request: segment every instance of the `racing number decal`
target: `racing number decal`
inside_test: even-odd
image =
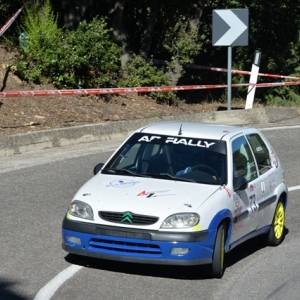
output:
[[[257,199],[256,192],[256,188],[255,184],[250,184],[248,189],[249,193],[248,195],[249,199],[249,203],[250,213],[253,217],[255,215],[253,215],[258,209],[258,204],[256,202],[256,197]]]

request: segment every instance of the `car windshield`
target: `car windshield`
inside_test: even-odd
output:
[[[226,143],[225,141],[183,137],[178,137],[140,133],[136,133],[129,138],[109,161],[101,172],[107,174],[119,174],[131,176],[139,176],[157,178],[168,180],[172,180],[192,182],[218,185],[227,183],[227,176]]]

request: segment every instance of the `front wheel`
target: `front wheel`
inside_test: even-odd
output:
[[[284,204],[282,199],[279,199],[279,200],[276,207],[272,223],[271,222],[271,227],[267,237],[267,241],[266,241],[268,246],[275,246],[279,245],[282,241],[284,237],[285,217],[285,213]]]
[[[215,278],[222,278],[224,271],[224,265],[225,245],[225,227],[223,223],[218,227],[218,229],[215,242],[213,255],[211,269],[212,276]]]

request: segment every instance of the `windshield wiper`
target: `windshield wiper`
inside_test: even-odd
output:
[[[106,168],[101,171],[102,172],[103,172],[111,174],[123,173],[132,175],[133,176],[144,177],[148,177],[143,174],[139,174],[135,172],[125,169],[121,168],[123,169],[113,168]]]
[[[168,173],[144,173],[143,175],[149,176],[153,178],[168,179],[179,181],[192,182],[196,182],[196,181],[191,179],[178,177],[177,176],[173,176]]]
[[[196,182],[195,180],[184,178],[173,176],[167,173],[144,173],[142,174],[131,171],[126,169],[110,168],[106,168],[101,171],[103,174],[103,172],[107,174],[113,174],[122,173],[129,174],[136,177],[149,177],[162,179],[166,179],[179,181],[192,182]]]

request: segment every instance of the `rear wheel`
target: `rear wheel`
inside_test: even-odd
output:
[[[275,246],[279,245],[282,241],[284,237],[285,214],[284,204],[282,199],[280,199],[277,204],[274,215],[270,230],[267,237],[267,245],[271,246]]]
[[[220,278],[223,276],[224,270],[224,265],[225,245],[225,225],[222,223],[219,227],[217,233],[215,242],[213,255],[211,269],[212,276],[215,278]]]

